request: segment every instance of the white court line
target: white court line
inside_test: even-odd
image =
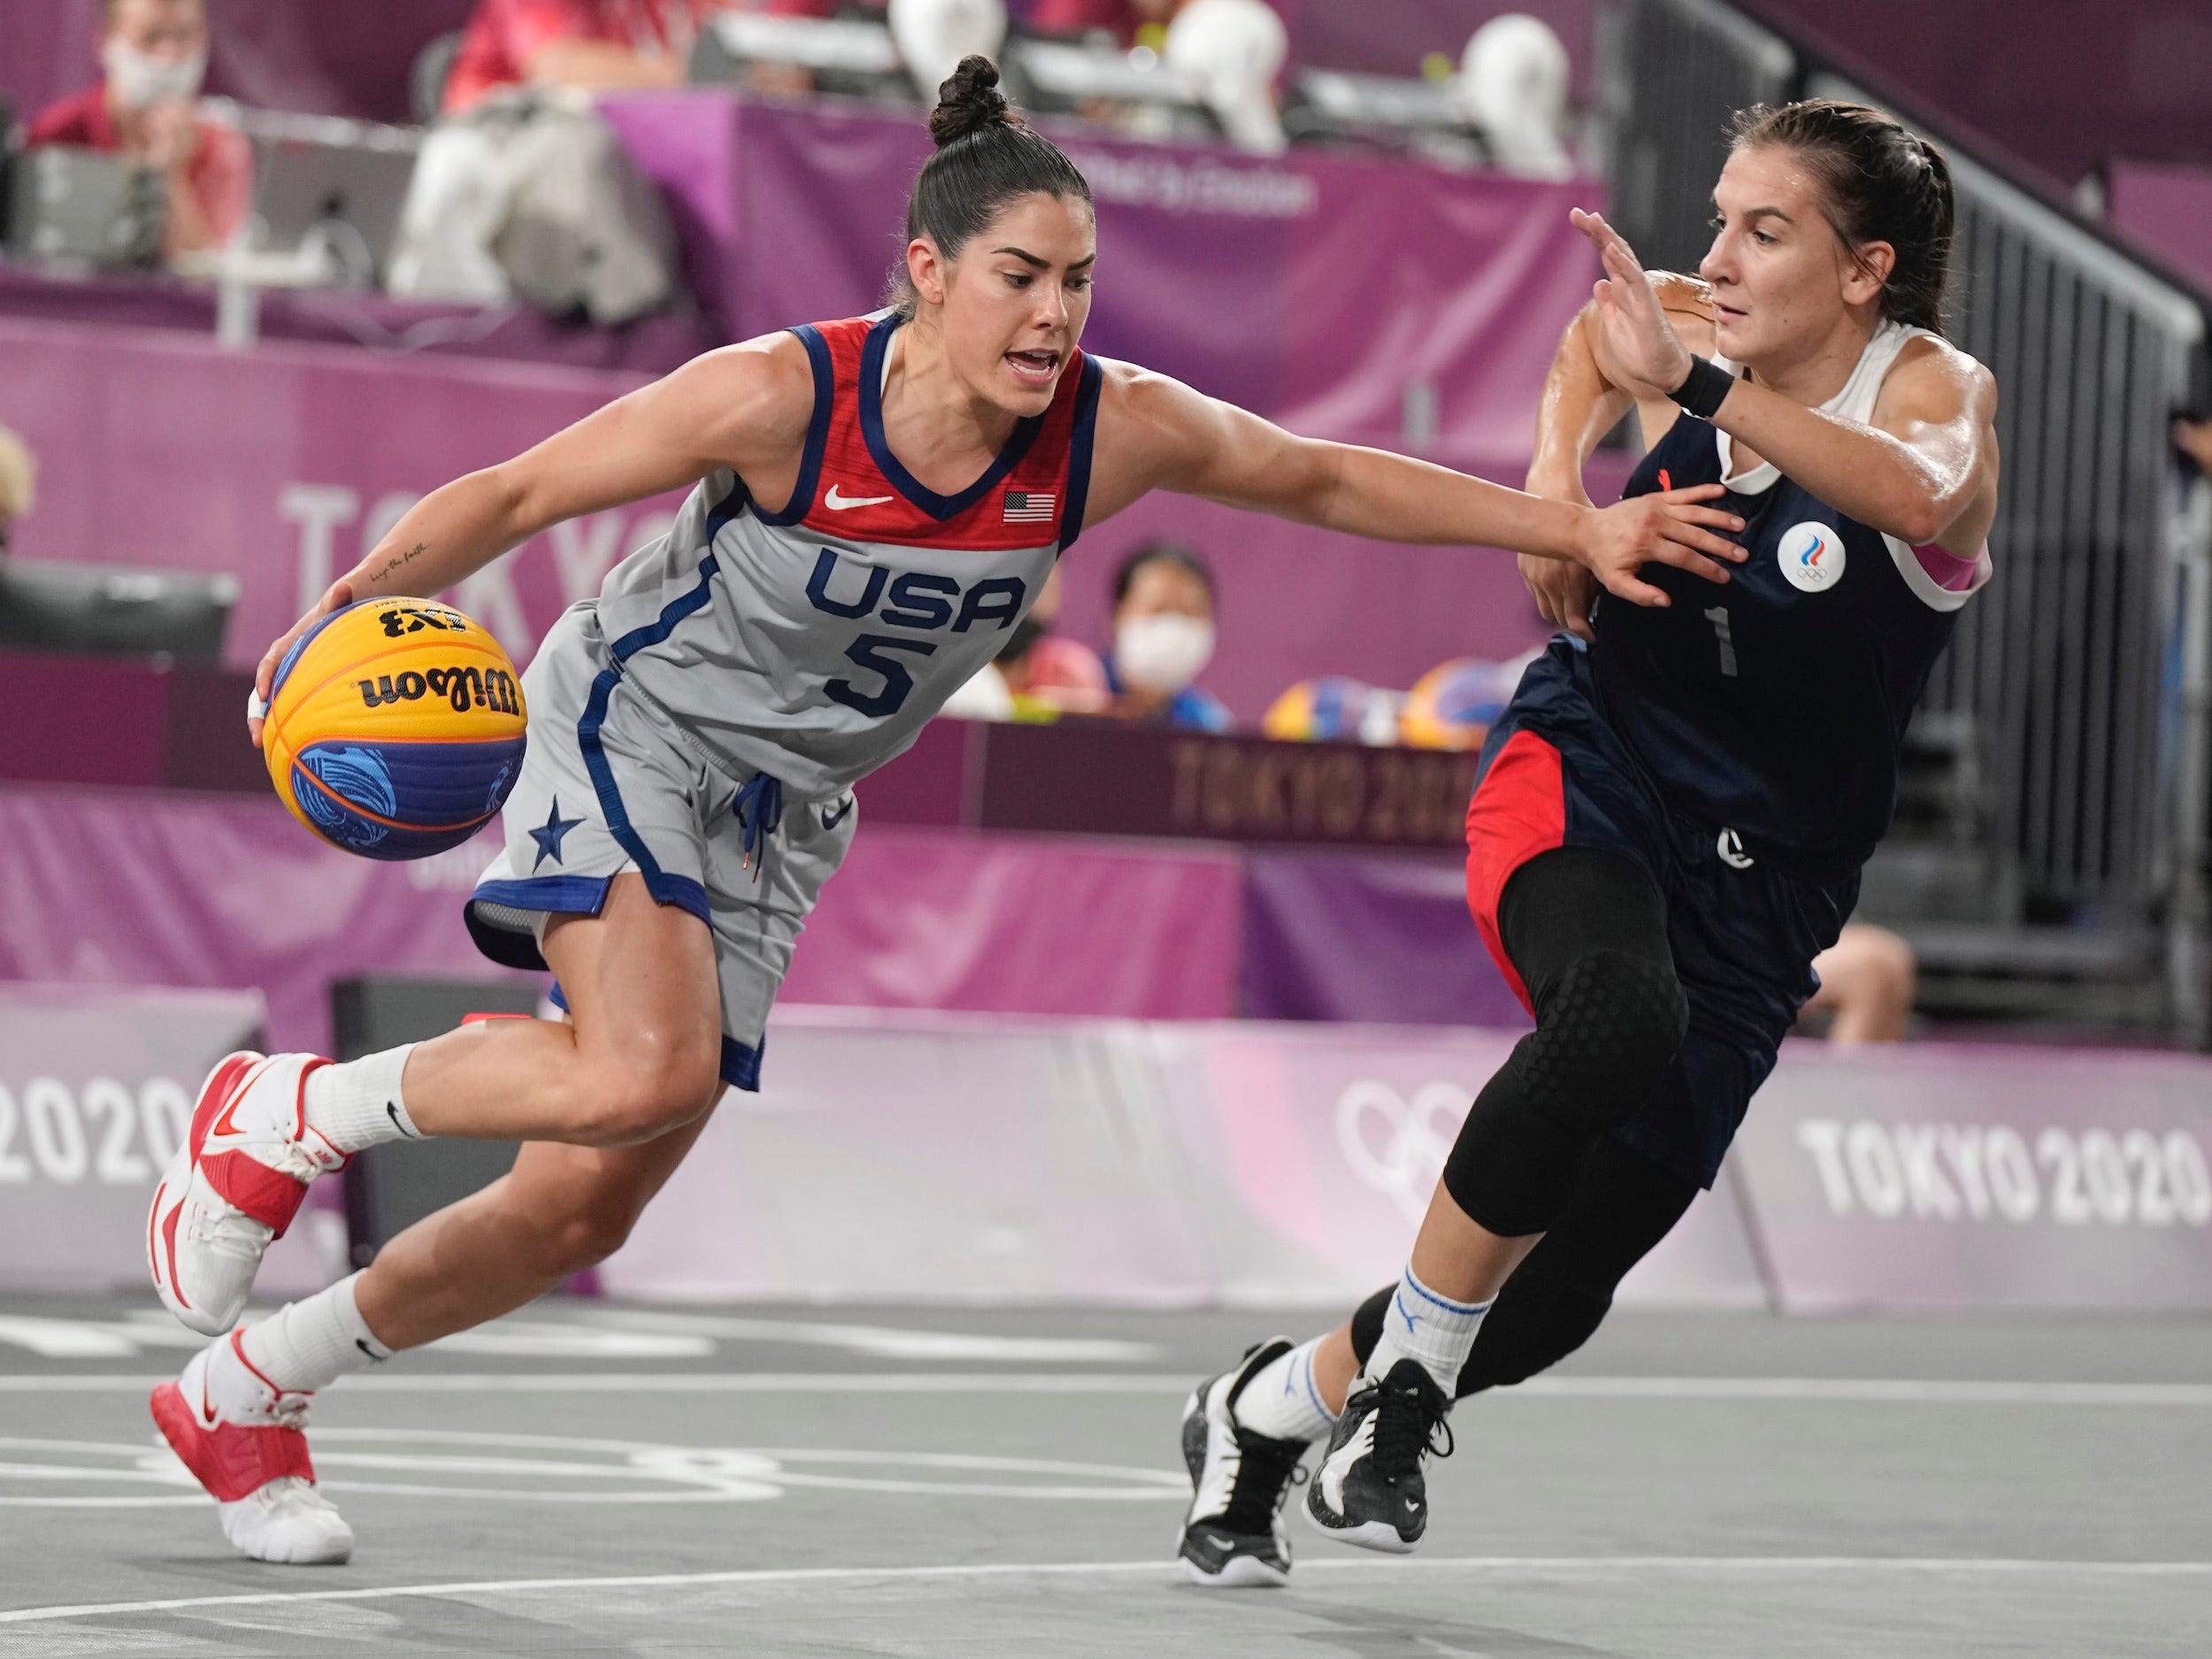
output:
[[[1179,1563],[1147,1560],[1029,1564],[1002,1563],[864,1568],[766,1569],[667,1574],[468,1581],[303,1592],[269,1592],[27,1608],[0,1612],[0,1624],[227,1607],[417,1598],[445,1598],[541,1592],[722,1586],[1127,1577],[1180,1582]],[[1607,1557],[1500,1557],[1307,1562],[1297,1568],[1301,1577],[1465,1573],[1506,1578],[1701,1577],[1861,1574],[1888,1572],[1938,1576],[2070,1575],[2132,1578],[2212,1577],[2212,1561],[2058,1561],[2012,1558],[1610,1556]]]
[[[1188,1394],[1195,1373],[1120,1374],[1002,1373],[733,1372],[445,1373],[418,1371],[352,1376],[333,1386],[337,1392],[481,1393],[777,1394],[788,1393],[1049,1394]],[[1497,1402],[1532,1397],[1701,1401],[1796,1401],[1879,1403],[2193,1408],[2212,1407],[2212,1384],[1789,1378],[1703,1378],[1572,1375],[1538,1378],[1490,1396]],[[0,1393],[145,1392],[171,1376],[0,1375]]]

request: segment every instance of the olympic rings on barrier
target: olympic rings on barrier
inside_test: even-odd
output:
[[[1339,1144],[1350,1169],[1362,1181],[1389,1196],[1409,1221],[1417,1223],[1424,1215],[1472,1098],[1469,1090],[1457,1084],[1433,1080],[1415,1089],[1409,1102],[1389,1085],[1375,1079],[1360,1079],[1348,1086],[1339,1098],[1334,1117]]]

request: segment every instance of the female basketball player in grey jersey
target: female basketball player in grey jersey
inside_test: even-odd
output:
[[[1638,571],[1655,562],[1724,582],[1739,519],[1701,504],[1717,488],[1676,490],[1608,510],[1539,499],[1394,455],[1300,438],[1161,376],[1080,353],[1096,250],[1089,189],[1066,157],[1010,112],[989,61],[970,58],[946,84],[930,126],[939,146],[913,189],[900,303],[885,317],[814,325],[712,352],[504,464],[429,495],[261,663],[261,696],[284,649],[318,618],[350,600],[439,593],[557,521],[695,485],[669,538],[629,557],[550,634],[525,678],[532,726],[524,772],[505,809],[506,844],[470,903],[469,924],[489,955],[554,970],[567,1021],[504,1021],[336,1066],[310,1056],[235,1056],[209,1079],[187,1146],[159,1187],[148,1240],[156,1285],[180,1320],[219,1340],[153,1401],[162,1431],[216,1499],[233,1544],[266,1561],[343,1560],[352,1534],[315,1487],[302,1432],[306,1396],[339,1375],[511,1310],[611,1253],[687,1150],[726,1083],[756,1087],[764,1020],[802,921],[854,832],[853,782],[895,755],[998,647],[1079,529],[1160,488],[1402,541],[1493,545],[1573,563],[1628,603],[1669,603]],[[244,1331],[232,1332],[264,1250],[313,1179],[380,1141],[437,1135],[525,1141],[507,1177],[401,1234],[365,1272]]]

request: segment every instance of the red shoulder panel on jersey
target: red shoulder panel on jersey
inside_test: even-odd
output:
[[[1097,365],[1078,349],[1064,366],[1050,404],[1042,415],[1022,420],[990,469],[957,495],[941,495],[917,480],[889,450],[879,403],[884,358],[899,322],[863,317],[813,325],[810,351],[816,351],[818,387],[827,379],[832,406],[821,435],[818,467],[801,467],[801,485],[812,484],[803,513],[774,518],[840,539],[987,551],[1071,541],[1080,525],[1089,470],[1089,449],[1100,374]]]

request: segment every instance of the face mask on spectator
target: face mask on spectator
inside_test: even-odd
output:
[[[1215,649],[1216,633],[1212,621],[1179,613],[1163,613],[1133,618],[1120,623],[1116,633],[1114,664],[1123,680],[1133,687],[1155,694],[1171,695],[1188,686],[1209,661]]]
[[[102,44],[102,59],[107,80],[119,102],[131,109],[144,109],[161,104],[194,99],[200,91],[208,63],[205,47],[185,58],[157,57],[142,51],[119,38],[110,38]]]

